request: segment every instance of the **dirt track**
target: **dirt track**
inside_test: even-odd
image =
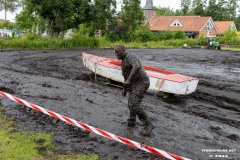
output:
[[[0,52],[0,90],[13,94],[21,98],[61,114],[120,136],[158,148],[187,158],[204,160],[211,159],[240,159],[240,52],[223,51],[200,49],[129,49],[128,51],[136,54],[144,64],[180,73],[186,75],[196,77],[200,79],[196,92],[186,97],[178,96],[167,100],[154,96],[150,94],[145,96],[142,105],[148,113],[156,127],[150,137],[143,137],[139,134],[143,126],[138,120],[136,129],[128,130],[126,126],[126,121],[128,116],[127,99],[121,96],[121,89],[110,86],[101,81],[97,83],[93,82],[91,72],[83,66],[81,54],[83,50],[61,50],[39,51],[8,51]],[[29,110],[9,100],[0,97],[0,103],[6,108],[5,113],[18,122],[20,127],[24,127],[29,130],[39,132],[49,132],[53,131],[55,134],[53,141],[62,151],[82,151],[85,153],[96,153],[100,155],[102,159],[161,159],[158,157],[147,153],[143,151],[134,149],[122,144],[81,130],[50,118],[33,110]],[[85,52],[101,56],[115,58],[111,48],[104,50],[89,50]],[[228,152],[220,153],[206,152],[207,149],[229,150]],[[228,156],[228,158],[217,158],[218,155],[223,156]],[[209,157],[213,154],[213,158]]]

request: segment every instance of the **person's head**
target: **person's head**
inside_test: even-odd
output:
[[[115,54],[118,59],[123,59],[124,58],[126,54],[125,53],[125,48],[121,43],[120,45],[116,45],[114,48],[114,50]]]

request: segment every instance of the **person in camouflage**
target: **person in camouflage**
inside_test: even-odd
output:
[[[146,72],[142,66],[140,61],[134,54],[125,52],[125,47],[122,45],[116,45],[114,49],[115,54],[118,59],[122,61],[121,66],[122,72],[124,79],[123,90],[122,94],[125,98],[126,92],[129,91],[129,96],[128,105],[130,113],[130,115],[128,121],[128,127],[135,127],[136,120],[136,116],[138,117],[140,121],[142,121],[144,125],[144,130],[140,133],[143,135],[148,136],[154,128],[154,127],[146,113],[140,106],[140,104],[148,88],[149,88],[150,82],[149,78]]]

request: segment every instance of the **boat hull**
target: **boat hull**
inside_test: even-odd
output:
[[[150,79],[150,85],[149,89],[150,91],[159,92],[163,92],[175,94],[180,95],[187,95],[195,91],[198,83],[198,79],[196,78],[186,76],[172,72],[158,69],[147,66],[144,66],[145,69]],[[83,53],[83,63],[85,67],[86,67],[96,74],[106,78],[109,79],[119,82],[123,83],[124,81],[120,65],[121,62],[114,59],[101,57],[96,56],[85,53]]]

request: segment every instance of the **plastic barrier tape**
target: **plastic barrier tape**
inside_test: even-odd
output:
[[[132,147],[135,148],[154,154],[159,156],[165,158],[172,160],[191,160],[168,152],[142,144],[125,138],[118,136],[103,130],[96,128],[93,127],[83,123],[67,117],[39,106],[32,103],[11,95],[7,93],[0,91],[0,96],[4,97],[13,101],[20,103],[20,104],[31,108],[38,111],[39,112],[46,114],[57,119],[65,122],[83,129],[88,131],[110,139],[113,140],[117,141]]]

